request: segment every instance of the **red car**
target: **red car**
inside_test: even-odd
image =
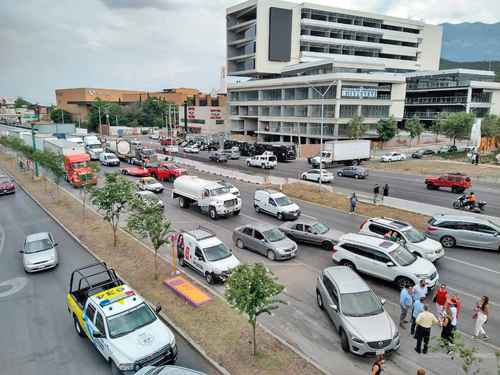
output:
[[[467,189],[471,188],[472,184],[470,177],[467,176],[461,173],[449,173],[444,175],[436,176],[430,176],[425,179],[425,183],[428,189],[432,190],[436,190],[440,188],[451,188],[452,193],[463,193]]]
[[[166,162],[157,163],[147,164],[146,167],[150,174],[154,177],[159,181],[172,181],[176,178],[182,175],[186,174],[186,170],[172,163]]]
[[[170,138],[164,138],[160,140],[160,144],[164,146],[175,145],[176,145],[176,143],[174,139]]]
[[[0,176],[0,195],[11,194],[15,193],[16,191],[16,186],[14,180],[7,176],[1,175]]]
[[[150,172],[146,168],[140,167],[135,167],[131,166],[133,167],[129,167],[121,168],[120,170],[121,174],[126,175],[127,175],[138,177],[146,177],[150,176]]]

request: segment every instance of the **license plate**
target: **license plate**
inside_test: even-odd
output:
[[[377,356],[382,355],[386,352],[383,350],[377,350],[375,353]]]

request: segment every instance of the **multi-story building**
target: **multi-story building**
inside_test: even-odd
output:
[[[416,116],[424,122],[428,123],[436,119],[442,114],[457,112],[473,112],[477,118],[481,118],[488,114],[500,114],[500,82],[494,82],[496,73],[489,71],[462,69],[454,69],[430,72],[426,71],[407,74],[405,119]]]
[[[440,27],[417,21],[391,17],[306,3],[299,4],[278,0],[251,0],[227,9],[227,75],[252,77],[249,81],[228,85],[230,129],[232,133],[256,135],[263,140],[299,141],[303,143],[318,143],[321,136],[321,123],[323,122],[323,138],[330,139],[349,137],[348,123],[353,115],[361,115],[366,123],[372,125],[385,118],[392,116],[398,121],[403,120],[406,82],[403,73],[424,70],[438,70],[442,32]],[[372,126],[366,136],[376,136]],[[332,85],[322,100],[322,91]],[[325,106],[322,120],[321,103]]]

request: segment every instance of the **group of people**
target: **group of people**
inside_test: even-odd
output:
[[[386,183],[383,187],[382,191],[382,195],[381,193],[379,184],[375,184],[374,188],[373,189],[373,203],[377,203],[378,199],[379,200],[383,202],[384,197],[390,196],[389,195],[389,185]]]

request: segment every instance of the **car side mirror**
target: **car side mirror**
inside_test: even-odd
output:
[[[380,302],[382,305],[385,305],[386,301],[386,299],[382,298],[381,297]]]
[[[161,303],[160,305],[159,303],[155,305],[155,310],[156,314],[159,314],[161,312],[162,308]]]
[[[96,338],[102,338],[104,337],[102,332],[99,329],[95,328],[93,332],[93,337]]]
[[[58,246],[58,243],[56,241],[53,245],[54,247]]]
[[[395,267],[395,263],[391,261],[389,262],[387,262],[386,265],[388,267]]]
[[[21,250],[18,252],[23,254],[24,252],[24,250]]]
[[[335,311],[338,311],[338,306],[335,304],[333,303],[328,306]]]

